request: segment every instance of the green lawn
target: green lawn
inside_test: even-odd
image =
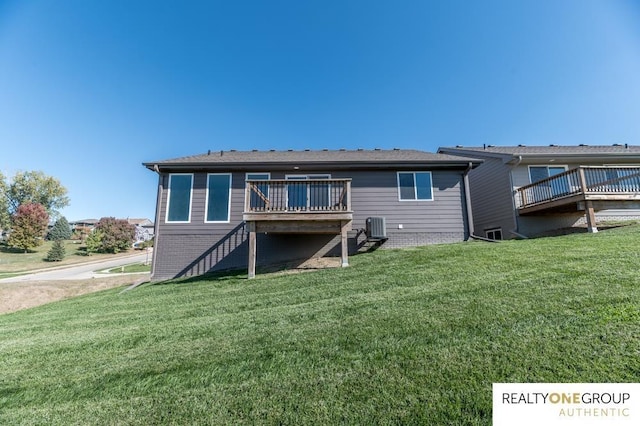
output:
[[[313,424],[370,424],[489,425],[491,421],[491,386],[493,382],[636,382],[640,376],[640,227],[634,226],[604,232],[497,244],[477,242],[402,250],[384,250],[352,257],[350,268],[296,274],[264,275],[250,282],[241,274],[146,285],[124,293],[115,289],[0,316],[0,424]]]
[[[119,267],[108,269],[104,271],[99,271],[106,273],[128,273],[151,272],[151,265],[149,264],[145,265],[144,263],[135,263],[126,265]]]
[[[46,268],[82,263],[95,260],[112,258],[114,254],[94,254],[87,257],[82,244],[68,240],[63,242],[66,253],[64,260],[57,262],[50,262],[44,260],[53,243],[52,241],[44,241],[42,245],[26,253],[24,251],[7,247],[4,243],[0,245],[0,277],[6,277],[10,274],[16,275],[16,273]]]

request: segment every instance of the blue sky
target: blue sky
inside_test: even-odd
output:
[[[157,177],[140,163],[224,149],[414,148],[435,151],[439,146],[495,144],[640,144],[640,1],[593,0],[443,1],[171,1],[0,0],[0,170],[9,177],[19,170],[39,170],[56,177],[68,188],[71,205],[62,211],[69,220],[107,216],[154,218]]]

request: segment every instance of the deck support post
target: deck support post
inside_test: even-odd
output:
[[[248,265],[248,278],[251,279],[255,278],[256,270],[256,254],[257,250],[256,243],[256,223],[252,221],[247,223],[249,231],[249,242]]]
[[[341,267],[345,267],[349,266],[348,257],[348,245],[347,232],[349,221],[341,221]]]
[[[587,222],[588,230],[589,233],[597,233],[598,231],[596,223],[595,215],[592,201],[588,200],[586,201],[585,202],[585,213]]]

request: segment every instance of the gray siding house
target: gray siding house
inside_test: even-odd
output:
[[[420,151],[419,150],[253,151],[211,151],[206,154],[143,164],[158,175],[155,246],[152,273],[152,280],[197,275],[216,270],[248,268],[250,278],[254,276],[256,266],[327,256],[341,256],[343,266],[348,265],[348,255],[367,249],[376,244],[386,247],[401,247],[464,241],[469,235],[470,205],[467,201],[464,182],[469,171],[480,164],[479,160]]]
[[[640,146],[634,146],[617,144],[610,146],[524,146],[440,147],[439,153],[482,159],[482,165],[469,173],[470,186],[475,233],[493,239],[506,239],[518,236],[533,236],[557,229],[587,225],[590,232],[597,232],[597,222],[632,220],[640,219]]]

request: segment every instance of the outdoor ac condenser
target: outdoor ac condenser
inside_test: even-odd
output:
[[[385,217],[370,217],[366,219],[366,227],[365,232],[368,240],[386,240],[387,238]]]

